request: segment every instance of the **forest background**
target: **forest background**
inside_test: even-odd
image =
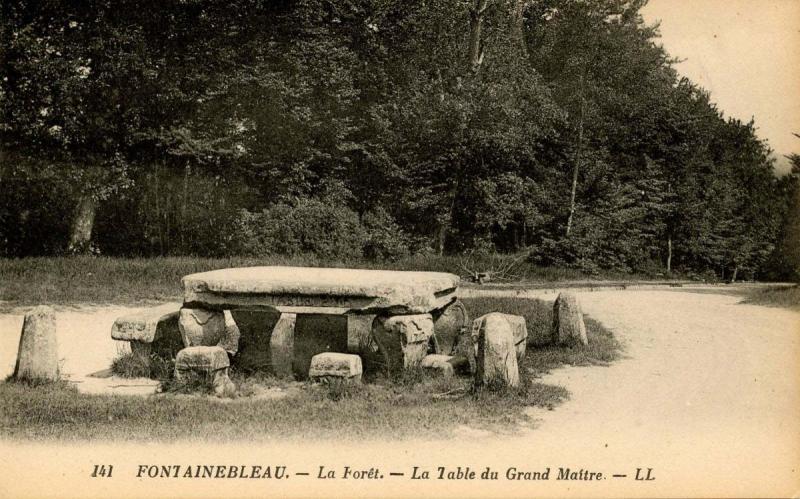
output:
[[[778,178],[769,146],[757,136],[755,123],[725,117],[707,92],[676,72],[674,60],[660,44],[657,27],[643,22],[643,0],[297,0],[41,1],[5,0],[0,23],[0,257],[85,253],[118,256],[232,256],[259,257],[309,255],[328,260],[389,262],[411,256],[513,253],[533,265],[575,269],[591,274],[613,271],[655,275],[688,274],[719,280],[800,278],[800,155],[791,155],[792,172]]]

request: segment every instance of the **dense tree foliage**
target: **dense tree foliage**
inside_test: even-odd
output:
[[[725,118],[702,89],[678,75],[658,39],[658,30],[641,19],[642,0],[466,0],[439,2],[419,0],[167,0],[11,1],[3,2],[0,53],[0,177],[4,195],[0,204],[0,254],[11,256],[93,250],[109,254],[258,254],[314,252],[327,257],[393,258],[410,252],[527,251],[532,261],[595,270],[606,268],[659,272],[679,269],[734,279],[758,273],[790,232],[792,181],[774,178],[768,146],[757,138],[754,124]]]

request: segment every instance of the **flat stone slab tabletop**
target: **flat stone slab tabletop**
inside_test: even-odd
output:
[[[372,312],[383,309],[393,314],[407,314],[426,313],[445,306],[456,298],[459,277],[450,273],[274,266],[223,269],[188,275],[182,281],[184,292],[184,306],[215,309],[238,309],[278,308],[284,311],[318,309],[318,313]]]

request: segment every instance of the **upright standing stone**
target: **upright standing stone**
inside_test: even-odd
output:
[[[477,328],[477,348],[475,382],[476,386],[487,386],[492,388],[515,387],[519,385],[519,372],[514,337],[511,325],[501,314],[488,314],[474,322]]]
[[[469,316],[466,308],[460,300],[457,300],[440,311],[433,313],[434,321],[434,331],[438,353],[449,355],[454,355],[458,337],[463,328],[468,326]]]
[[[500,314],[509,324],[512,330],[518,362],[521,361],[525,354],[528,335],[526,320],[523,316],[508,314]]]
[[[292,377],[292,365],[294,354],[295,330],[297,314],[285,313],[280,316],[278,321],[273,328],[270,339],[270,347],[271,363],[273,368],[274,374],[280,377]]]
[[[365,353],[369,348],[372,326],[376,316],[373,314],[347,314],[347,344],[348,352],[356,354]]]
[[[58,355],[55,312],[48,306],[38,306],[25,315],[14,374],[14,378],[21,379],[46,380],[55,381],[59,379]]]
[[[588,345],[588,340],[585,325],[581,308],[576,296],[573,293],[561,292],[554,303],[553,314],[552,341],[560,345],[566,345],[577,344]]]
[[[428,352],[430,340],[433,334],[433,321],[430,314],[418,314],[414,315],[402,315],[378,318],[372,331],[374,337],[384,358],[389,374],[396,374],[405,369],[411,369],[417,367]]]
[[[477,354],[477,342],[480,330],[484,321],[491,317],[495,320],[502,320],[506,321],[511,329],[514,341],[517,360],[519,361],[523,358],[526,351],[526,346],[528,334],[526,320],[523,316],[494,312],[484,315],[474,320],[472,326],[472,343],[475,349],[475,354]]]

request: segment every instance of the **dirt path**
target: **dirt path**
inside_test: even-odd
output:
[[[690,493],[735,490],[744,495],[771,490],[779,495],[800,493],[800,313],[774,308],[739,304],[738,297],[670,291],[611,291],[579,294],[585,312],[612,329],[626,347],[626,358],[608,367],[573,368],[559,369],[543,381],[563,385],[573,394],[570,401],[549,413],[535,412],[542,422],[529,438],[544,445],[568,445],[580,429],[592,434],[591,440],[604,446],[596,449],[597,457],[608,455],[621,464],[631,463],[618,473],[630,473],[630,466],[654,467],[655,476],[669,477],[670,485]]]
[[[214,446],[214,462],[268,462],[316,471],[317,465],[377,466],[409,472],[413,466],[435,470],[439,466],[468,466],[479,472],[488,466],[499,472],[500,481],[415,481],[335,482],[338,495],[387,494],[387,486],[404,486],[403,493],[424,496],[496,495],[501,491],[513,495],[639,496],[796,495],[800,487],[800,313],[782,309],[740,304],[736,296],[692,293],[676,290],[628,290],[578,293],[586,313],[611,328],[626,347],[625,357],[609,366],[561,368],[541,380],[567,387],[572,398],[552,411],[531,411],[537,421],[536,428],[514,437],[480,437],[467,432],[447,441],[323,442],[308,446],[276,442],[265,447],[243,444]],[[62,342],[74,353],[95,344],[92,363],[114,354],[113,343],[107,337],[111,322],[120,310],[103,309],[102,316],[79,315],[72,334]],[[86,451],[83,446],[69,447],[63,457],[64,467],[74,461],[90,463],[104,458],[124,469],[139,462],[135,456],[153,453],[131,444],[97,445]],[[608,477],[603,482],[554,480],[560,466],[602,472]],[[184,462],[192,444],[160,446],[158,462]],[[550,481],[506,481],[509,467],[525,471],[551,470]],[[333,490],[318,482],[313,490],[289,480],[281,491],[289,495],[328,495]],[[11,316],[0,316],[3,361],[16,342],[7,328],[18,327]],[[164,492],[155,481],[138,484],[137,494],[160,495]],[[32,458],[49,456],[47,448],[29,447],[15,450]],[[652,468],[653,481],[634,481],[636,468]],[[256,490],[237,482],[229,491],[249,494]],[[185,494],[205,486],[183,481]],[[626,474],[626,478],[612,478],[610,474]]]

